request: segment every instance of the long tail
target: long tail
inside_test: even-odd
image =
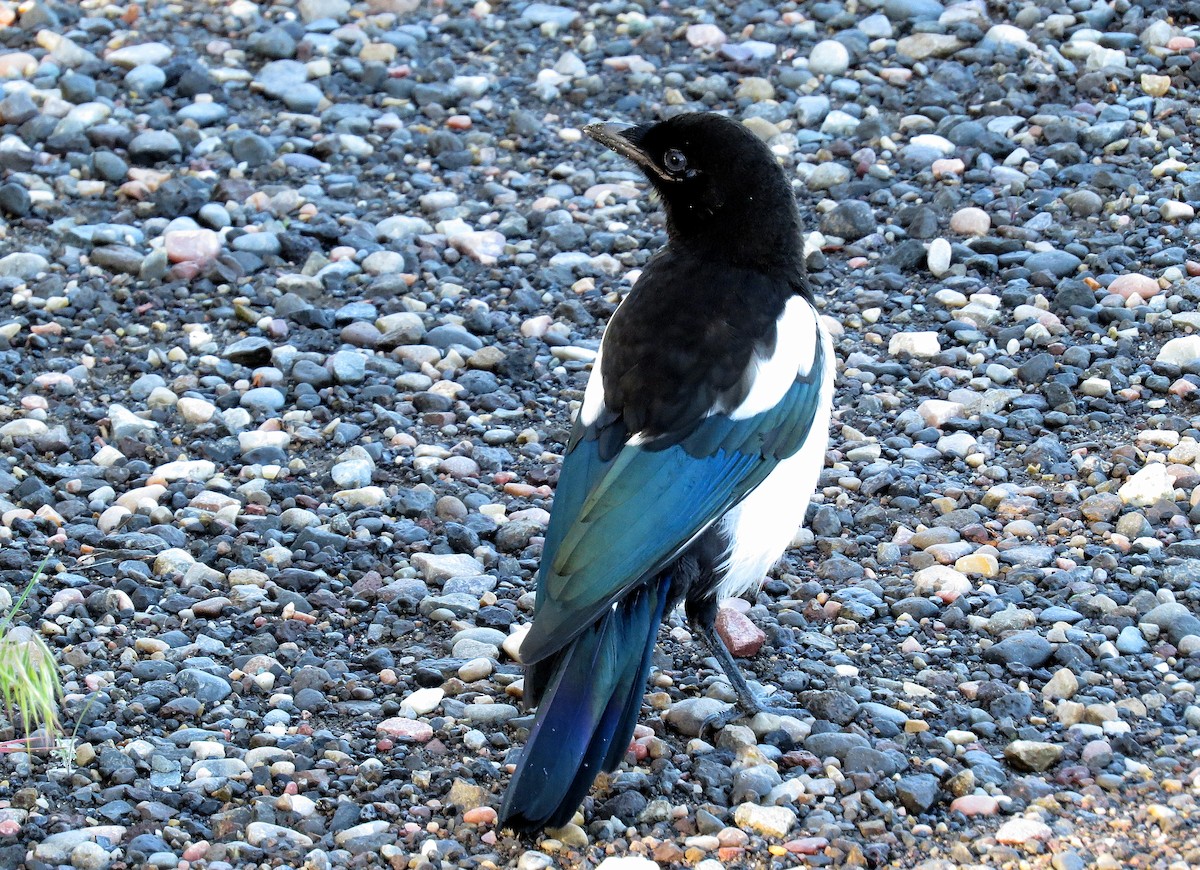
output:
[[[637,721],[656,637],[670,592],[671,578],[665,575],[630,594],[547,663],[551,669],[526,746],[506,792],[499,813],[500,826],[526,832],[565,825],[575,813],[598,773],[613,770],[623,759]]]

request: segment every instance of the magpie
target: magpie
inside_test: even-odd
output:
[[[668,241],[650,260],[607,326],[564,455],[538,575],[534,619],[519,651],[525,666],[524,699],[537,713],[499,812],[501,826],[525,832],[564,826],[572,818],[598,773],[613,770],[626,754],[639,713],[660,623],[681,602],[695,632],[722,666],[744,707],[753,712],[768,708],[751,690],[714,628],[719,601],[758,587],[800,526],[823,463],[828,434],[835,368],[832,344],[819,320],[805,271],[800,219],[788,179],[768,147],[742,124],[713,113],[691,113],[643,126],[591,125],[584,132],[643,171],[665,210]]]

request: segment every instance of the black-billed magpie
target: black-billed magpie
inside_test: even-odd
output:
[[[586,131],[592,138],[636,163],[660,197],[667,217],[668,244],[653,256],[608,325],[563,460],[538,578],[534,621],[520,648],[526,668],[525,701],[538,712],[500,810],[500,825],[526,832],[569,822],[599,772],[613,770],[625,756],[640,710],[657,632],[665,614],[681,601],[693,628],[721,663],[746,708],[763,709],[714,630],[718,601],[756,587],[788,546],[803,518],[823,463],[833,390],[834,360],[831,342],[820,323],[806,276],[799,214],[786,175],[767,146],[742,124],[713,113],[694,113],[646,126],[591,125]]]

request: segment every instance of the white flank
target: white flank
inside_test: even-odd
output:
[[[824,454],[827,444],[836,365],[831,338],[821,329],[825,369],[820,394],[820,403],[805,441],[796,453],[779,464],[764,482],[721,519],[721,532],[732,544],[718,589],[718,599],[736,596],[756,587],[762,582],[767,572],[781,557],[804,519],[808,504],[824,464]],[[766,375],[772,384],[783,379],[783,370],[774,370],[781,353],[792,353],[798,346],[805,349],[787,379],[787,388],[791,385],[798,371],[807,372],[813,363],[816,314],[806,301],[797,300],[807,313],[807,323],[801,332],[784,328],[785,321],[805,322],[805,316],[791,312],[794,300],[782,320],[776,353],[760,371],[752,392],[732,416],[751,416],[745,410]],[[785,387],[780,389],[775,401],[784,394]],[[773,407],[773,401],[760,410]]]
[[[777,339],[771,356],[766,358],[756,357],[751,364],[753,368],[750,390],[741,403],[728,413],[735,420],[746,419],[773,408],[791,387],[797,375],[808,373],[814,358],[817,315],[810,303],[798,295],[789,300],[777,324]]]

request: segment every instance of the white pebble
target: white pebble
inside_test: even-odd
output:
[[[1156,358],[1157,362],[1170,364],[1178,366],[1185,366],[1200,359],[1200,335],[1190,335],[1172,339],[1164,344]]]
[[[823,40],[815,45],[809,57],[809,69],[814,73],[824,75],[841,75],[848,69],[850,58],[848,50],[843,44],[835,40]]]
[[[1124,503],[1136,507],[1149,507],[1161,500],[1174,500],[1174,482],[1163,463],[1157,462],[1147,465],[1127,480],[1118,490],[1118,494]]]
[[[1184,202],[1170,200],[1163,203],[1160,209],[1160,213],[1163,220],[1172,221],[1191,220],[1195,215],[1195,210],[1193,206]]]
[[[927,260],[929,270],[934,276],[939,278],[949,272],[952,258],[952,251],[950,243],[945,238],[937,238],[932,241],[928,249]]]
[[[941,352],[939,336],[937,332],[929,331],[922,332],[907,332],[897,333],[892,336],[889,343],[889,355],[896,356],[901,353],[920,358],[931,358]]]
[[[177,400],[176,409],[182,418],[190,424],[197,425],[208,422],[216,412],[216,406],[207,400],[191,397],[184,397]]]
[[[434,711],[442,701],[445,696],[445,691],[439,687],[420,689],[412,692],[401,701],[401,706],[409,708],[418,716],[426,715]]]

